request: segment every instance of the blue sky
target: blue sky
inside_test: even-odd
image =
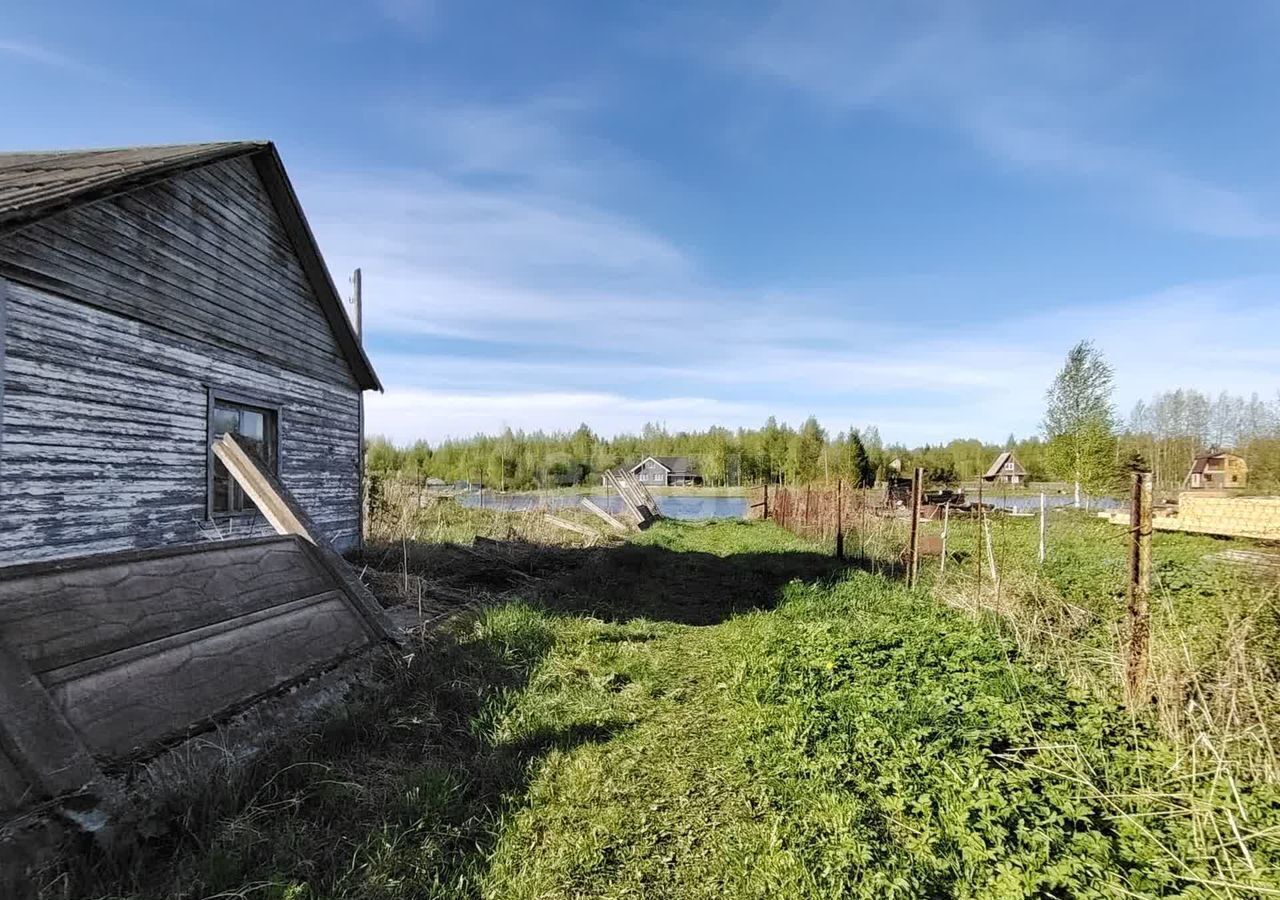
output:
[[[368,398],[369,429],[403,441],[512,428],[570,428],[585,420],[606,434],[661,420],[671,428],[755,425],[772,413],[795,423],[812,412],[833,429],[876,423],[885,439],[916,443],[969,435],[993,440],[1037,430],[1045,388],[1072,342],[1091,337],[1116,365],[1120,409],[1157,390],[1182,386],[1275,396],[1280,386],[1280,52],[1280,5],[1190,3],[499,3],[441,0],[317,3],[46,3],[9,0],[0,16],[0,146],[17,150],[267,137],[277,142],[339,284],[356,264],[364,268],[367,342],[388,392]]]

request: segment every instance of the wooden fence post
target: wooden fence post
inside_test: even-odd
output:
[[[983,482],[979,479],[977,487],[977,538],[978,546],[976,556],[976,590],[979,600],[981,595],[982,577],[983,533],[982,527],[983,515]]]
[[[864,566],[867,561],[867,555],[866,540],[868,524],[868,489],[864,486],[861,490],[859,499],[860,503],[859,526],[859,557]]]
[[[912,498],[907,581],[909,589],[915,587],[917,579],[919,554],[918,550],[919,522],[924,468],[915,467],[912,489]]]
[[[1041,566],[1044,562],[1046,557],[1046,494],[1041,491],[1040,496],[1039,546],[1038,553],[1038,560]]]
[[[949,528],[949,511],[950,501],[944,502],[944,515],[941,539],[940,576],[945,574],[947,559],[947,544]]]
[[[1149,597],[1151,566],[1152,504],[1152,473],[1134,473],[1131,498],[1130,525],[1130,554],[1128,600],[1129,643],[1126,670],[1126,697],[1129,704],[1135,706],[1143,702],[1147,672],[1150,630],[1149,611]]]
[[[766,520],[769,519],[769,482],[767,476],[764,484],[763,507],[762,519]]]
[[[844,543],[843,520],[842,489],[842,479],[838,478],[836,488],[836,520],[835,543],[835,553],[837,560],[844,561]]]
[[[999,576],[994,555],[994,544],[990,522],[984,515],[982,519],[982,524],[986,542],[987,557],[989,566],[990,574],[997,593],[997,604],[999,600]]]

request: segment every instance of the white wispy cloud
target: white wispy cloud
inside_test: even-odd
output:
[[[7,56],[24,62],[33,63],[52,68],[81,72],[92,71],[90,67],[71,57],[36,43],[14,39],[0,38],[0,55]]]
[[[639,398],[604,392],[547,392],[455,393],[426,390],[401,390],[369,398],[366,411],[369,433],[384,435],[400,443],[423,439],[437,441],[446,437],[498,432],[507,427],[526,430],[569,431],[585,421],[599,433],[614,434],[639,427],[646,421],[661,422],[673,430],[704,428],[711,422],[732,425],[760,422],[768,413],[761,406],[696,397],[665,397]]]
[[[882,4],[807,3],[778,5],[772,14],[746,27],[722,21],[701,25],[696,42],[697,56],[736,74],[798,92],[825,109],[844,114],[878,110],[922,127],[943,128],[962,135],[983,152],[1007,165],[1076,180],[1159,224],[1202,235],[1233,238],[1273,238],[1280,235],[1280,217],[1241,192],[1187,172],[1125,127],[1136,101],[1152,92],[1154,62],[1132,46],[1116,46],[1078,28],[1040,24],[1019,26],[1016,11],[954,0],[934,3]]]
[[[437,25],[441,10],[439,0],[375,0],[375,9],[389,22],[401,29],[406,29],[419,36],[432,32]]]
[[[696,251],[602,201],[589,180],[560,179],[550,172],[572,161],[577,138],[557,107],[537,116],[522,102],[509,115],[484,107],[485,132],[529,133],[530,159],[505,150],[477,166],[504,179],[483,179],[459,160],[469,139],[450,138],[452,149],[424,169],[361,174],[296,173],[308,214],[335,271],[364,267],[367,335],[388,394],[369,400],[369,430],[403,440],[460,436],[503,428],[571,429],[584,420],[604,434],[637,430],[647,421],[662,421],[672,428],[757,425],[771,413],[795,423],[812,413],[834,428],[875,421],[887,438],[920,443],[970,434],[993,440],[1037,430],[1045,389],[1071,342],[1092,337],[1117,364],[1121,408],[1156,390],[1179,384],[1270,394],[1280,381],[1280,357],[1269,351],[1270,335],[1280,330],[1279,284],[1251,281],[1194,284],[1067,310],[1043,297],[990,298],[1008,314],[936,334],[884,313],[883,294],[897,286],[885,276],[813,292],[772,285],[730,291],[703,272]],[[1050,165],[1086,178],[1117,164],[1104,152],[1087,152],[1068,141],[1015,144],[1011,131],[1003,155],[1027,165]],[[905,296],[925,294],[945,305],[948,283],[904,275]],[[856,96],[880,97],[908,76],[891,65]],[[1228,207],[1222,217],[1239,225],[1241,213]]]

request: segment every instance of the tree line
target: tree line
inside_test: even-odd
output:
[[[572,432],[502,430],[500,434],[398,446],[379,436],[366,441],[368,471],[418,481],[433,478],[512,491],[594,483],[607,469],[634,464],[648,456],[690,457],[706,484],[716,486],[810,482],[840,478],[853,485],[869,485],[919,465],[934,484],[954,484],[979,478],[1002,450],[1012,450],[1033,481],[1057,480],[1078,484],[1082,490],[1097,494],[1120,489],[1132,470],[1154,470],[1158,486],[1172,488],[1182,482],[1196,453],[1212,448],[1236,450],[1248,460],[1252,487],[1280,486],[1280,395],[1269,401],[1223,394],[1215,398],[1194,390],[1170,390],[1138,404],[1124,424],[1112,405],[1114,375],[1109,364],[1088,341],[1073,346],[1047,394],[1042,433],[1020,439],[1011,434],[1001,445],[970,438],[914,447],[883,441],[875,425],[830,430],[811,415],[796,428],[771,416],[760,428],[669,431],[659,423],[647,423],[639,433],[603,437],[584,424]]]

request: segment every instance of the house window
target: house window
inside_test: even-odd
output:
[[[211,442],[220,439],[224,434],[231,433],[273,473],[277,473],[278,417],[274,410],[230,401],[214,396],[211,405],[211,419],[209,429]],[[211,472],[210,501],[210,513],[215,516],[256,512],[256,508],[210,447]]]

